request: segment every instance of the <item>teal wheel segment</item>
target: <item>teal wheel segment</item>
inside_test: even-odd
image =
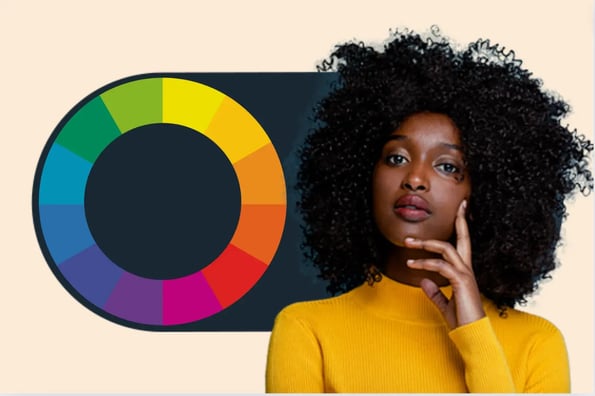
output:
[[[89,174],[92,167],[92,163],[69,150],[59,144],[53,144],[50,149],[46,158],[42,171],[40,180],[38,201],[40,205],[83,205],[86,185]]]

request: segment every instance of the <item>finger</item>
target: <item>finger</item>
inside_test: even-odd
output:
[[[440,263],[440,259],[424,259],[422,260],[408,260],[408,265],[413,268],[418,268],[430,271],[435,270],[448,279],[452,287],[453,293],[452,300],[448,299],[434,282],[425,278],[420,281],[420,285],[424,292],[428,297],[440,311],[451,328],[472,322],[485,316],[480,296],[476,284],[472,275],[462,273],[455,271],[453,267],[444,262]],[[454,310],[449,306],[453,304],[456,306]]]
[[[423,270],[437,273],[441,275],[448,280],[452,284],[456,284],[460,283],[458,279],[459,272],[449,263],[443,260],[439,259],[411,259],[406,261],[409,268]]]
[[[404,242],[406,247],[419,249],[439,254],[447,261],[460,271],[468,268],[468,266],[464,263],[462,258],[458,252],[450,243],[436,240],[423,240],[411,238],[406,238]]]
[[[448,299],[436,284],[437,283],[425,278],[420,281],[420,286],[424,292],[445,318],[450,328],[456,327],[456,318],[453,318],[451,313],[449,312],[448,307],[449,300]]]
[[[471,265],[471,244],[468,226],[465,216],[467,207],[467,200],[463,200],[460,205],[457,214],[455,221],[456,241],[456,249],[462,259],[464,264],[468,267],[472,266]]]

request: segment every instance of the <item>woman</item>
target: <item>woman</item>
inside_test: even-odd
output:
[[[564,200],[577,189],[587,193],[594,186],[587,162],[592,144],[560,124],[569,106],[544,90],[514,56],[480,40],[459,53],[442,37],[425,40],[413,33],[398,34],[380,51],[362,44],[348,43],[338,47],[321,69],[338,71],[339,83],[316,109],[317,127],[307,138],[302,151],[298,187],[302,194],[299,207],[304,219],[306,253],[329,283],[329,292],[345,294],[325,300],[298,303],[285,308],[276,319],[270,342],[267,369],[267,392],[568,392],[570,388],[567,357],[563,337],[554,325],[541,318],[515,310],[515,304],[523,302],[556,265],[555,250],[560,237],[560,225],[565,213]]]

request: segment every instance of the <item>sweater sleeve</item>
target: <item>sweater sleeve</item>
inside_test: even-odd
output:
[[[322,356],[320,347],[317,339],[311,330],[302,322],[284,310],[277,317],[270,337],[266,373],[266,392],[271,393],[324,393],[324,388],[322,366]]]
[[[528,373],[524,391],[528,393],[570,393],[570,378],[568,358],[565,343],[562,335],[559,330],[548,322],[548,328],[537,337],[531,349],[528,365]]]
[[[449,335],[459,352],[465,365],[465,379],[469,393],[515,393],[516,391],[505,354],[494,332],[488,316],[452,330]]]

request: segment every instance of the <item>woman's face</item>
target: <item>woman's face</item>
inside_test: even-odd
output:
[[[394,245],[403,246],[405,237],[424,239],[448,240],[454,232],[454,222],[459,204],[470,197],[471,186],[465,165],[458,129],[452,120],[444,114],[424,112],[411,115],[389,136],[382,149],[381,155],[374,169],[372,182],[373,206],[373,213],[376,225],[383,236]]]

